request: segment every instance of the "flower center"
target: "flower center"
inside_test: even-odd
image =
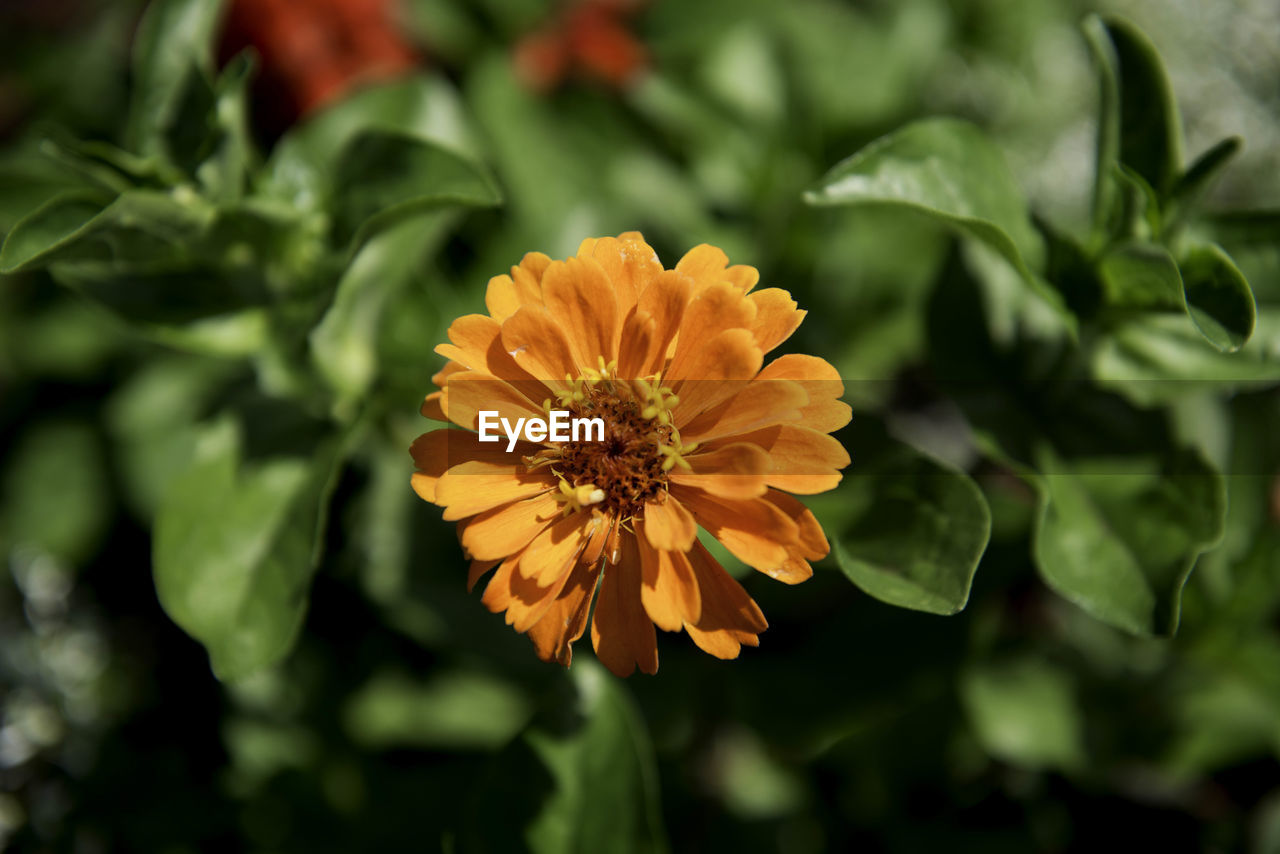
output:
[[[600,418],[605,425],[602,439],[564,442],[538,454],[532,464],[548,463],[561,482],[561,497],[566,513],[591,506],[625,520],[639,514],[645,502],[654,498],[666,487],[668,473],[674,466],[689,467],[683,456],[695,447],[682,444],[670,417],[672,408],[678,401],[669,390],[643,380],[624,381],[612,376],[611,370],[603,369],[571,383],[570,389],[559,394],[560,406],[569,410],[573,418]]]

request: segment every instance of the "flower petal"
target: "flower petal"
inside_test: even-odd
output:
[[[782,424],[734,436],[733,441],[749,442],[758,445],[768,453],[773,464],[772,472],[767,479],[768,485],[799,494],[813,494],[833,488],[842,479],[838,470],[849,464],[849,456],[841,443],[830,435],[795,424]]]
[[[641,598],[642,571],[638,544],[635,537],[625,537],[618,564],[606,566],[597,599],[591,629],[592,641],[598,658],[611,672],[620,677],[628,676],[638,666],[642,672],[654,674],[658,668],[655,630],[642,605]]]
[[[787,291],[777,288],[769,288],[751,293],[748,297],[756,306],[757,310],[751,329],[761,350],[767,353],[789,338],[799,326],[807,314],[805,310],[799,310],[795,301]]]
[[[594,530],[591,526],[595,520],[578,513],[573,513],[557,521],[535,537],[521,555],[518,567],[520,576],[531,580],[544,587],[551,585],[567,574],[578,557],[589,536]]]
[[[644,528],[648,542],[653,548],[665,550],[686,551],[697,537],[697,524],[693,517],[685,507],[669,493],[663,499],[646,502],[644,509]]]
[[[568,377],[578,377],[580,368],[558,323],[544,307],[525,305],[502,323],[502,346],[516,363],[532,376],[545,382],[551,387],[558,387]]]
[[[680,428],[683,440],[703,443],[733,436],[781,423],[801,421],[803,408],[808,405],[809,395],[800,384],[786,380],[763,380],[757,379],[740,384],[740,390],[729,399],[712,408],[706,410]]]
[[[847,425],[851,419],[851,407],[840,399],[844,393],[844,384],[837,370],[822,358],[801,354],[789,354],[780,357],[764,367],[758,376],[757,380],[791,380],[800,383],[809,394],[809,402],[801,411],[803,425],[823,433],[833,432]]]
[[[735,329],[749,329],[755,318],[756,306],[728,283],[721,283],[707,288],[694,296],[687,305],[680,325],[674,356],[664,376],[669,381],[687,378],[703,379],[700,371],[693,367],[702,363],[702,350],[706,343],[723,331]]]
[[[708,653],[722,659],[737,658],[741,645],[758,646],[758,634],[766,629],[768,624],[758,606],[743,589],[698,542],[688,554],[688,560],[701,592],[702,612],[699,620],[694,624],[686,624],[685,629],[695,644]]]
[[[657,325],[653,317],[643,312],[633,310],[627,317],[623,325],[623,329],[618,351],[618,376],[626,378],[635,378],[643,376],[650,372],[648,366],[652,363],[656,345]]]
[[[699,524],[744,563],[779,580],[789,581],[791,575],[785,566],[791,556],[787,548],[796,543],[799,537],[798,524],[775,505],[762,499],[735,501],[717,498],[695,490],[673,486],[673,490],[687,506]]]
[[[640,294],[637,306],[638,311],[653,317],[655,324],[654,342],[650,363],[634,376],[647,376],[662,370],[665,362],[674,352],[674,343],[682,321],[685,309],[691,297],[693,283],[689,277],[675,271],[664,271]]]
[[[829,553],[830,547],[822,528],[811,511],[802,503],[790,495],[771,488],[763,497],[789,516],[797,524],[799,531],[798,543],[799,547],[798,552],[802,557],[812,560],[821,559]]]
[[[701,244],[688,251],[677,264],[675,269],[695,279],[695,292],[720,282],[728,282],[742,293],[748,292],[759,280],[758,272],[755,268],[744,265],[728,266],[728,259],[724,252],[718,248],[707,244]]]
[[[591,603],[600,575],[599,569],[579,562],[575,566],[562,590],[543,615],[526,633],[534,645],[537,655],[544,661],[555,662],[567,667],[572,661],[572,643],[580,638],[585,630]]]
[[[472,517],[459,525],[462,545],[472,559],[485,560],[504,558],[522,550],[543,530],[559,516],[560,505],[550,493],[510,504]]]
[[[696,453],[685,458],[693,470],[688,473],[673,471],[669,476],[670,483],[701,490],[717,497],[732,499],[748,499],[762,496],[766,490],[765,477],[771,466],[768,455],[757,446],[745,443],[736,443],[722,446],[704,453]]]
[[[633,232],[618,238],[605,237],[596,241],[588,253],[601,267],[613,286],[620,314],[624,316],[636,305],[639,296],[663,270],[662,266],[654,250]],[[585,254],[580,247],[579,256]]]
[[[703,411],[718,405],[740,391],[743,384],[757,373],[764,358],[748,329],[737,328],[723,331],[703,343],[683,364],[683,373],[675,374],[667,381],[680,400],[671,412],[677,427],[682,427]]]
[[[696,623],[701,617],[702,604],[698,584],[684,552],[653,549],[644,538],[643,522],[637,520],[637,537],[640,549],[642,573],[641,600],[646,612],[655,624],[666,631],[679,631],[685,622]]]
[[[615,342],[619,323],[618,304],[612,285],[600,265],[593,260],[574,257],[562,262],[552,262],[543,276],[543,298],[548,310],[558,321],[580,366],[595,369],[602,358],[606,364],[616,359]]]
[[[509,462],[504,466],[485,462],[473,461],[454,466],[441,477],[436,487],[436,503],[444,507],[443,518],[447,521],[455,521],[554,489],[556,485],[554,476],[544,471],[528,473],[520,472]]]
[[[498,412],[498,417],[508,419],[514,424],[518,418],[545,417],[544,410],[510,384],[489,374],[477,371],[463,371],[449,377],[447,392],[443,399],[445,413],[453,423],[470,430],[479,430],[479,412],[484,411]]]

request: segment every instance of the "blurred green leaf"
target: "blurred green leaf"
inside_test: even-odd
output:
[[[961,676],[960,695],[975,735],[985,750],[995,758],[1023,767],[1071,770],[1084,766],[1086,759],[1083,738],[1083,722],[1068,671],[1044,661],[1028,658],[998,663],[986,663],[969,669]]]
[[[1134,25],[1120,18],[1091,16],[1084,23],[1085,35],[1098,63],[1103,89],[1099,126],[1098,181],[1110,181],[1114,165],[1118,163],[1135,171],[1153,188],[1162,200],[1170,193],[1181,171],[1181,131],[1176,104],[1161,60],[1153,45]]]
[[[155,0],[149,6],[138,28],[134,43],[132,63],[134,100],[131,106],[128,127],[129,148],[143,155],[168,154],[165,137],[170,130],[189,131],[179,120],[181,102],[198,77],[211,78],[213,69],[213,43],[223,4],[222,0]],[[189,123],[193,116],[180,116]],[[200,114],[199,123],[203,123],[204,113]]]
[[[438,77],[414,77],[391,84],[371,87],[353,93],[294,127],[273,148],[265,169],[266,189],[269,194],[283,199],[297,209],[310,212],[318,209],[330,200],[333,190],[332,183],[339,158],[358,134],[373,131],[397,132],[429,140],[462,151],[474,151],[475,142],[459,96],[449,83]]]
[[[834,538],[834,550],[838,565],[847,577],[870,595],[890,604],[936,614],[954,614],[965,608],[976,569],[990,537],[991,515],[981,490],[965,475],[903,445],[865,470],[859,467],[847,473],[839,489],[842,502],[852,506],[851,520]]]
[[[1034,533],[1033,554],[1042,578],[1053,590],[1104,622],[1136,634],[1173,634],[1178,627],[1182,589],[1199,555],[1219,542],[1224,528],[1226,492],[1222,476],[1193,451],[1178,451],[1161,460],[1111,459],[1066,464],[1045,446],[1040,449],[1037,461],[1041,474],[1030,479],[1040,493],[1040,507]]]
[[[58,282],[107,307],[125,319],[153,323],[181,323],[228,312],[264,302],[265,294],[255,279],[244,280],[201,267],[178,267],[166,265],[131,265],[123,269],[109,263],[91,261],[56,264],[52,273]]]
[[[885,136],[833,167],[804,198],[812,205],[880,204],[917,210],[992,247],[1021,274],[1023,278],[1056,306],[1061,306],[1060,296],[1041,281],[1034,270],[1042,264],[1043,246],[1029,219],[1026,204],[999,151],[978,127],[959,119],[925,119]]]
[[[109,520],[109,486],[103,458],[97,439],[89,425],[78,421],[45,421],[35,422],[5,453],[5,467],[0,505],[0,543],[9,548],[34,548],[74,565],[90,557]]]
[[[556,705],[554,713],[536,720],[517,743],[498,757],[490,787],[477,792],[478,815],[469,837],[459,845],[463,851],[529,850],[538,854],[593,854],[597,852],[659,852],[668,850],[660,815],[655,762],[645,725],[619,682],[591,660],[576,661],[570,672],[575,697]],[[491,818],[495,804],[502,804],[504,820],[496,822]]]
[[[1177,309],[1183,307],[1183,284],[1177,264],[1166,249],[1158,244],[1131,241],[1119,244],[1109,249],[1098,261],[1098,273],[1105,286],[1107,304],[1114,306],[1160,309]]]
[[[169,486],[156,518],[153,548],[155,582],[161,603],[174,621],[207,647],[215,673],[224,681],[242,678],[281,659],[292,647],[306,609],[307,590],[315,562],[335,466],[332,448],[307,456],[273,456],[260,461],[246,461],[239,426],[226,416],[208,427],[197,441],[194,460]]]
[[[1185,220],[1220,172],[1243,147],[1243,139],[1232,136],[1219,142],[1206,151],[1192,163],[1178,179],[1170,193],[1168,203],[1169,213],[1165,227],[1167,235],[1172,233],[1181,222]]]
[[[192,243],[211,220],[213,213],[192,202],[188,205],[167,194],[145,190],[132,190],[109,202],[100,195],[76,193],[61,196],[40,207],[15,225],[0,249],[0,272],[9,273],[44,267],[61,261],[95,261],[153,263],[187,254]]]
[[[454,211],[444,210],[419,215],[375,235],[361,247],[340,280],[332,304],[310,335],[313,358],[323,375],[338,393],[341,407],[346,408],[368,390],[378,373],[380,333],[386,309],[410,281],[422,271],[424,259],[434,251],[455,219]]]
[[[336,167],[334,210],[338,241],[341,245],[353,239],[357,245],[379,231],[415,214],[450,207],[486,207],[498,205],[503,199],[493,181],[478,164],[435,143],[408,135],[375,130],[364,132],[353,138],[340,155]]]
[[[1223,352],[1232,353],[1239,350],[1252,335],[1256,321],[1256,306],[1249,284],[1228,255],[1215,245],[1193,246],[1183,254],[1179,261],[1188,312],[1197,328],[1209,342]]]
[[[344,711],[345,725],[355,741],[369,748],[380,749],[408,746],[434,748],[452,751],[495,748],[507,743],[526,724],[531,710],[523,693],[510,684],[481,672],[461,670],[453,673],[437,673],[425,682],[414,681],[405,676],[388,673],[376,675],[347,702]]]

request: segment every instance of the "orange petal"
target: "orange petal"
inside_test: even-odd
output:
[[[464,371],[450,376],[444,410],[450,421],[469,430],[479,430],[479,412],[484,411],[496,411],[499,418],[507,418],[513,425],[518,418],[545,417],[544,410],[510,384],[489,374],[476,371]]]
[[[685,629],[696,644],[711,655],[724,659],[737,658],[742,644],[758,646],[758,633],[765,630],[768,624],[758,606],[745,591],[698,542],[687,556],[701,593],[702,613],[696,624],[686,624]]]
[[[800,421],[802,409],[808,405],[809,395],[800,384],[786,380],[762,380],[758,378],[747,383],[740,384],[740,390],[726,401],[702,413],[679,429],[683,440],[703,443],[737,435],[780,423]]]
[[[848,454],[840,442],[828,434],[793,424],[783,424],[735,436],[733,440],[747,442],[758,445],[768,453],[773,464],[772,472],[767,479],[768,485],[799,494],[814,494],[834,488],[841,478],[838,470],[849,464]]]
[[[702,606],[698,585],[684,552],[655,550],[644,540],[643,523],[637,520],[637,536],[640,548],[642,572],[641,600],[646,612],[656,625],[667,631],[679,631],[685,622],[695,623],[700,619]]]
[[[787,354],[775,360],[763,368],[757,378],[761,380],[792,380],[800,383],[809,394],[809,404],[802,409],[802,419],[804,426],[823,432],[829,433],[844,427],[851,420],[851,408],[840,399],[844,393],[844,384],[837,370],[822,358],[800,354]]]
[[[584,259],[574,257],[562,262],[553,262],[544,273],[542,285],[544,302],[551,314],[560,324],[580,367],[597,368],[601,358],[607,364],[616,358],[615,344],[619,322],[617,301],[611,283],[600,265],[590,258]]]
[[[442,404],[443,393],[439,391],[428,394],[420,408],[421,415],[429,419],[438,421],[447,422],[448,418],[444,411]]]
[[[693,283],[689,277],[674,271],[664,271],[640,294],[637,310],[652,317],[655,323],[651,362],[635,376],[647,376],[661,370],[666,360],[674,351],[674,342],[682,321],[685,308],[690,299]]]
[[[657,323],[649,314],[633,310],[627,317],[624,323],[618,350],[618,376],[625,378],[636,378],[646,375],[653,360],[656,342]]]
[[[551,494],[544,494],[488,511],[460,523],[460,535],[464,548],[472,559],[485,560],[504,558],[524,549],[535,537],[558,517],[560,505]]]
[[[579,513],[572,513],[543,530],[527,547],[520,558],[518,569],[520,575],[544,587],[551,585],[568,573],[594,529],[595,518]]]
[[[757,373],[764,358],[748,329],[737,328],[723,331],[703,343],[684,363],[683,373],[675,374],[667,381],[680,398],[672,412],[673,421],[681,428],[702,412],[718,405],[742,390],[743,384]]]
[[[753,568],[784,582],[795,583],[785,565],[792,556],[787,549],[799,539],[798,525],[787,514],[771,503],[761,499],[734,501],[717,498],[698,491],[672,486],[699,524],[724,545],[734,555]]]
[[[644,508],[644,527],[649,544],[655,549],[682,551],[687,550],[696,538],[697,525],[693,517],[685,507],[671,495],[667,494],[664,501],[647,501]]]
[[[799,553],[802,557],[813,560],[820,559],[826,556],[830,549],[825,533],[811,511],[802,503],[793,497],[775,489],[770,489],[764,497],[786,514],[797,524],[799,531]]]
[[[452,428],[443,428],[419,436],[410,446],[410,453],[419,472],[414,475],[413,485],[418,494],[426,500],[436,504],[437,481],[452,467],[472,461],[482,461],[490,464],[511,466],[520,462],[523,456],[534,452],[536,447],[519,443],[512,454],[508,454],[493,443],[480,443],[476,434]]]
[[[671,483],[701,490],[718,497],[733,499],[748,499],[762,496],[766,491],[765,477],[771,466],[769,456],[757,446],[744,443],[734,443],[703,453],[696,453],[685,458],[693,470],[689,473],[673,471],[670,476]]]
[[[728,283],[721,283],[707,288],[694,296],[687,305],[681,323],[671,364],[664,376],[668,381],[691,377],[698,379],[702,378],[696,370],[691,370],[690,366],[699,362],[700,352],[707,342],[723,331],[740,328],[749,329],[755,320],[756,306]]]
[[[624,316],[636,305],[639,296],[657,276],[664,270],[654,250],[642,240],[633,236],[629,239],[604,237],[596,241],[589,252],[591,258],[598,262],[613,286],[620,314]],[[585,254],[580,247],[578,255]]]
[[[522,368],[504,348],[501,336],[501,325],[492,318],[482,315],[467,315],[455,321],[449,328],[448,333],[452,343],[438,345],[434,351],[470,370],[486,373],[509,383],[538,406],[546,399],[548,388]],[[452,371],[445,380],[453,376]]]
[[[789,338],[800,325],[807,313],[797,308],[797,304],[787,291],[777,288],[771,288],[751,293],[747,298],[756,304],[757,311],[751,329],[761,350],[767,353]]]
[[[577,377],[580,373],[579,365],[558,322],[544,307],[526,305],[503,322],[501,335],[504,349],[527,373],[554,386],[564,381],[566,376]]]
[[[499,561],[495,560],[482,561],[472,560],[470,564],[466,587],[468,594],[472,591],[475,585],[482,576],[498,565]]]
[[[557,662],[567,667],[572,661],[572,643],[581,637],[585,629],[592,599],[599,576],[599,569],[588,566],[580,562],[574,568],[562,590],[543,615],[526,633],[534,645],[537,655],[544,661]]]
[[[481,600],[484,605],[493,613],[500,613],[506,610],[511,600],[510,582],[515,572],[515,567],[518,560],[518,554],[508,557],[499,564],[496,571],[487,584]]]
[[[554,476],[544,471],[529,473],[518,472],[510,461],[503,465],[474,461],[461,464],[450,469],[440,478],[436,488],[436,503],[445,507],[443,518],[447,521],[454,521],[554,489],[556,484]]]
[[[598,659],[617,676],[626,677],[638,666],[641,671],[650,674],[657,673],[658,663],[654,625],[646,614],[641,601],[642,571],[638,544],[634,536],[624,538],[620,562],[615,565],[606,566],[595,608],[591,629],[592,640]]]

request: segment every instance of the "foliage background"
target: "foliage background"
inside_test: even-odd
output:
[[[290,128],[248,83],[264,71],[217,53],[218,2],[158,2],[139,29],[139,2],[6,3],[0,33],[0,233],[0,447],[0,843],[30,851],[613,850],[1071,850],[1096,845],[1280,852],[1280,215],[1280,59],[1272,4],[959,0],[648,3],[622,19],[649,57],[625,85],[581,73],[540,92],[515,72],[514,46],[565,12],[540,0],[405,0],[397,26],[422,59],[417,71],[365,87]],[[463,591],[464,567],[451,527],[408,489],[408,447],[449,320],[481,306],[484,283],[532,249],[563,257],[584,237],[640,228],[669,265],[695,243],[713,242],[811,309],[794,349],[827,356],[845,375],[856,419],[841,436],[856,461],[840,491],[811,501],[839,552],[796,589],[738,572],[771,621],[760,648],[724,664],[664,635],[658,677],[611,678],[582,646],[570,672],[538,663],[527,644]],[[1091,11],[1126,15],[1162,55],[1182,118],[1160,114],[1160,78],[1139,37],[1121,57],[1120,163],[1102,174],[1115,206],[1093,207],[1100,76],[1081,23]],[[1246,143],[1195,208],[1181,169],[1230,135]],[[868,157],[829,169],[881,136],[937,115],[973,122],[912,125]],[[916,180],[933,202],[893,195]]]

